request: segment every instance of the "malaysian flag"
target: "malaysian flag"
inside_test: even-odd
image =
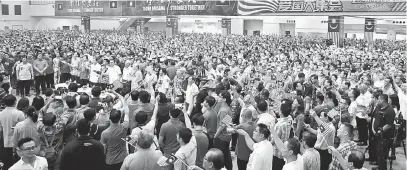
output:
[[[223,123],[227,125],[228,127],[231,123],[232,125],[232,117],[229,115],[227,115],[223,118],[222,123]]]
[[[371,18],[365,18],[364,36],[364,40],[367,42],[373,42],[373,35],[375,31],[375,19]]]
[[[406,11],[407,2],[397,2],[394,7],[393,7],[391,11]]]
[[[158,165],[162,167],[165,166],[171,165],[176,163],[180,161],[184,164],[185,164],[184,162],[179,159],[173,154],[169,157],[161,156],[157,162]]]
[[[279,2],[278,0],[239,0],[238,5],[238,11],[239,15],[256,15],[268,13],[273,13],[277,11]]]
[[[121,138],[122,140],[134,147],[137,147],[135,146],[137,141],[137,140],[138,139],[130,136],[125,137],[127,138]]]
[[[339,16],[329,16],[328,19],[328,28],[327,39],[330,40],[330,39],[333,41],[334,45],[338,47],[342,46],[341,43],[342,41],[343,43],[343,37],[341,38],[340,30],[341,24],[341,17]]]

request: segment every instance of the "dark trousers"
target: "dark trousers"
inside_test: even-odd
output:
[[[61,73],[60,78],[60,83],[64,83],[70,80],[71,78],[71,74],[69,73]]]
[[[378,161],[377,160],[377,138],[375,136],[374,132],[372,130],[372,123],[369,123],[369,144],[368,149],[369,157],[369,161],[374,162]]]
[[[332,161],[332,155],[327,151],[329,150],[321,150],[317,149],[318,153],[319,151],[320,157],[320,169],[323,170],[328,170],[329,168],[329,166]]]
[[[4,83],[2,86],[2,87],[7,94],[9,93],[10,83]]]
[[[379,170],[387,170],[387,161],[390,147],[392,143],[392,140],[390,139],[385,139],[380,137],[376,137],[377,139],[377,161]]]
[[[13,148],[6,148],[8,147],[4,148],[3,152],[4,153],[0,154],[4,158],[2,159],[4,164],[3,169],[3,170],[7,170],[14,164],[13,157]]]
[[[282,170],[284,165],[285,165],[285,163],[284,159],[281,159],[275,156],[273,156],[273,160],[272,167],[273,170]]]
[[[214,141],[213,137],[210,137],[209,135],[208,141],[209,145],[208,143],[208,149],[214,148],[213,141],[214,143]]]
[[[227,170],[233,170],[233,166],[231,156],[229,149],[229,142],[223,141],[219,139],[215,138],[214,141],[214,147],[220,150],[221,150],[224,155],[224,160],[225,166]]]
[[[40,75],[42,76],[36,76],[34,77],[35,83],[35,88],[37,96],[42,91],[44,94],[46,87],[46,76],[44,75]],[[40,87],[41,87],[41,91],[40,91]]]
[[[121,166],[122,166],[123,162],[119,163],[110,165],[109,164],[106,166],[106,170],[120,170]]]
[[[238,170],[246,170],[247,168],[248,161],[237,159],[237,162]]]
[[[29,95],[30,91],[30,87],[32,82],[32,80],[20,80],[16,83],[19,85],[16,85],[20,88],[18,89],[20,93],[23,97],[24,94],[25,96]]]
[[[359,137],[359,141],[362,142],[367,142],[368,138],[368,124],[366,119],[361,119],[357,117],[356,118],[357,126]]]
[[[232,135],[232,140],[231,144],[232,146],[231,147],[234,152],[237,144],[237,141],[239,134],[235,133],[233,134]]]
[[[47,74],[46,77],[46,87],[49,88],[54,88],[54,73],[50,73],[52,74]]]

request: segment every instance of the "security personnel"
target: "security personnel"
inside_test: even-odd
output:
[[[382,93],[379,97],[377,107],[375,111],[372,123],[373,127],[372,131],[374,132],[378,142],[377,145],[377,155],[378,167],[372,168],[372,170],[387,170],[387,166],[386,163],[388,157],[388,153],[391,145],[393,136],[394,126],[395,113],[393,109],[388,103],[388,95]]]

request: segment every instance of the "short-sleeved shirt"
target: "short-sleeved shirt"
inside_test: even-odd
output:
[[[196,130],[196,128],[193,132],[193,136],[195,137],[197,146],[197,153],[195,165],[199,167],[202,167],[203,165],[203,159],[205,155],[208,150],[209,142],[209,140],[206,134],[204,134],[203,130]]]
[[[374,115],[374,119],[375,119],[373,127],[376,132],[380,131],[379,130],[379,128],[383,128],[386,125],[390,125],[392,128],[389,130],[383,133],[383,136],[389,138],[393,135],[394,128],[393,127],[395,116],[395,112],[393,108],[389,105],[388,104],[385,106],[380,106],[376,107]]]
[[[252,150],[249,149],[247,145],[245,139],[246,138],[242,135],[239,135],[237,142],[236,148],[236,152],[237,158],[241,160],[248,161],[251,153],[252,153]],[[248,136],[253,136],[253,133],[256,127],[256,125],[252,122],[246,122],[248,123],[243,123],[237,126],[236,125],[236,129],[242,129],[248,133],[250,135]]]
[[[292,127],[293,120],[291,116],[287,116],[289,117],[279,118],[277,123],[276,124],[274,128],[276,132],[279,137],[283,142],[287,141],[290,136],[290,134]],[[274,155],[281,159],[282,159],[282,157],[281,153],[275,145],[274,150]]]
[[[157,152],[153,149],[149,148],[150,149],[140,149],[136,152],[126,157],[124,161],[120,170],[154,170],[159,169],[157,162],[160,158],[161,154]]]
[[[212,109],[207,109],[203,115],[205,119],[205,125],[204,125],[206,129],[209,136],[213,138],[217,130],[217,121],[218,121],[217,117],[217,113]]]
[[[315,149],[313,148],[309,148],[308,150],[307,148],[302,156],[304,165],[304,170],[316,170],[320,169],[320,156],[319,152]]]
[[[104,144],[107,149],[106,156],[106,163],[109,165],[115,164],[123,162],[123,161],[127,155],[126,144],[121,138],[125,138],[127,134],[127,128],[121,124],[117,125],[115,125],[111,124],[106,130],[102,132],[101,139],[101,143]]]
[[[1,128],[3,132],[4,146],[4,147],[8,148],[13,147],[13,143],[12,139],[14,131],[12,128],[13,127],[19,122],[24,120],[24,113],[20,111],[13,107],[7,107],[1,112],[0,113],[0,130]]]
[[[9,170],[28,170],[26,169],[33,170],[48,170],[48,164],[46,159],[42,157],[36,156],[36,159],[34,163],[34,167],[27,163],[26,163],[21,159],[11,167],[10,166]]]
[[[337,150],[343,158],[345,158],[346,161],[349,153],[353,150],[354,150],[358,149],[357,144],[353,141],[348,141],[350,142],[345,142],[341,143],[337,149]],[[343,169],[340,164],[338,159],[335,157],[333,157],[332,162],[330,166],[329,170],[343,170]]]
[[[218,128],[223,124],[222,120],[228,115],[232,117],[232,112],[229,106],[225,103],[223,103],[223,104],[219,110],[218,115],[217,113],[217,117],[218,123],[217,121],[218,127]],[[219,136],[218,137],[216,137],[225,142],[229,142],[231,139],[231,134],[227,133],[226,128],[221,132],[220,132]]]
[[[180,145],[178,141],[177,142],[177,138],[176,134],[178,133],[178,130],[186,126],[178,119],[171,118],[168,122],[167,122],[162,125],[159,136],[164,138],[164,146],[161,146],[163,150],[165,156],[169,156],[171,154],[175,154],[176,152],[180,147]]]

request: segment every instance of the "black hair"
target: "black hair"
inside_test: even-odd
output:
[[[119,122],[121,119],[121,111],[119,110],[114,109],[112,110],[111,110],[109,119],[113,122],[111,123],[119,123]]]
[[[257,103],[257,107],[259,111],[263,112],[267,111],[268,105],[266,101],[265,100],[261,100]]]
[[[390,95],[389,97],[391,101],[392,106],[394,106],[398,109],[396,110],[400,110],[400,106],[399,97],[395,94]]]
[[[205,98],[206,104],[207,102],[209,106],[212,107],[216,104],[216,99],[212,96],[208,96]]]
[[[29,105],[29,99],[25,97],[22,97],[18,102],[16,108],[21,111],[25,110]]]
[[[357,169],[359,169],[363,168],[363,165],[365,161],[365,157],[364,153],[358,150],[352,150],[349,156],[348,157],[348,162],[352,162],[353,163],[353,167]]]
[[[80,96],[79,101],[80,105],[85,105],[89,104],[90,99],[88,95],[87,94],[83,94],[81,95]]]
[[[389,98],[387,94],[380,94],[379,97],[381,97],[383,100],[384,101],[387,103],[388,103],[388,98]]]
[[[43,115],[43,119],[42,121],[45,126],[53,126],[56,120],[56,116],[51,112],[49,112]]]
[[[139,98],[142,103],[149,103],[150,101],[150,97],[151,97],[149,93],[146,91],[140,91],[139,94]]]
[[[314,134],[308,131],[304,131],[302,135],[303,135],[303,139],[301,140],[305,141],[306,145],[311,148],[313,148],[317,140],[317,136]]]
[[[15,105],[17,99],[15,99],[17,98],[13,95],[10,94],[6,96],[2,99],[4,104],[8,107],[11,107]]]
[[[50,97],[53,93],[53,90],[51,88],[47,88],[44,93],[46,97]]]
[[[221,92],[221,97],[225,99],[226,101],[226,103],[229,107],[232,101],[231,99],[231,95],[228,91],[224,90]]]
[[[159,92],[158,95],[160,96],[160,100],[157,102],[162,103],[167,103],[167,99],[165,94],[161,92]]]
[[[83,113],[84,118],[88,121],[90,122],[91,121],[95,118],[96,114],[96,109],[92,108],[88,108],[90,109],[85,110]]]
[[[342,123],[342,124],[346,129],[347,133],[348,131],[348,136],[352,138],[353,136],[354,127],[349,123]]]
[[[97,86],[96,86],[92,88],[91,93],[94,97],[99,97],[101,95],[101,91],[102,91],[101,87]]]
[[[287,144],[288,142],[287,148],[288,150],[292,150],[294,152],[291,154],[295,155],[298,155],[300,152],[300,148],[301,146],[299,140],[298,140],[294,138],[290,138],[288,139],[287,140]]]
[[[192,133],[191,129],[187,128],[182,128],[178,130],[178,133],[179,139],[180,137],[185,144],[189,143],[193,135],[192,134]]]
[[[134,92],[133,90],[130,94],[131,98],[133,101],[137,101],[139,98],[139,93],[136,89]]]
[[[180,109],[172,109],[171,111],[170,109],[170,114],[172,118],[178,118],[182,112]]]
[[[17,144],[17,147],[20,148],[26,143],[31,142],[31,141],[35,142],[32,138],[28,137],[26,137],[21,139],[20,139]]]
[[[136,122],[140,125],[145,125],[147,123],[148,117],[147,113],[143,111],[139,111],[135,116],[135,122]]]
[[[292,110],[292,101],[288,100],[289,99],[285,99],[281,102],[280,109],[280,110],[283,116],[285,117],[289,116]]]
[[[30,117],[33,122],[36,123],[38,119],[37,109],[35,107],[31,106],[30,106],[24,110],[25,115],[28,117]]]
[[[68,86],[68,90],[71,92],[77,92],[79,87],[78,84],[74,83],[70,83]]]
[[[203,116],[199,114],[197,114],[192,117],[192,121],[195,125],[199,126],[203,126],[205,120]]]
[[[271,133],[269,129],[268,130],[268,126],[262,123],[260,123],[256,126],[259,127],[259,133],[263,134],[263,136],[265,139],[269,138],[269,137]]]
[[[76,107],[77,103],[76,99],[72,96],[66,96],[65,100],[68,107],[72,109]]]
[[[91,126],[89,121],[85,119],[80,119],[77,123],[77,130],[79,134],[80,135],[81,135],[85,136],[89,134],[90,128]]]

